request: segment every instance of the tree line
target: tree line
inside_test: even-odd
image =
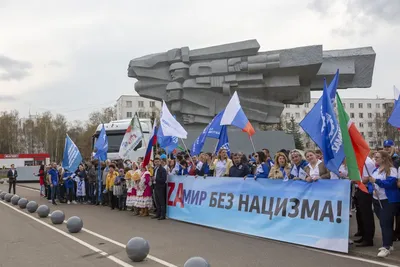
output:
[[[42,153],[49,153],[52,161],[61,162],[65,144],[66,133],[67,133],[79,148],[83,158],[90,159],[92,151],[92,136],[99,124],[108,122],[116,119],[116,107],[114,106],[90,113],[88,121],[78,121],[68,122],[64,115],[47,112],[25,118],[21,118],[17,110],[0,112],[0,154],[7,154]]]

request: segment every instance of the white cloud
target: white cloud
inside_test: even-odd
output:
[[[40,5],[33,1],[0,1],[0,25],[4,25],[0,42],[0,53],[10,58],[33,63],[29,76],[19,81],[0,81],[1,94],[14,96],[17,100],[9,104],[2,104],[0,109],[8,109],[15,108],[26,114],[30,105],[32,112],[41,112],[47,109],[62,112],[71,119],[81,119],[83,113],[89,113],[93,108],[77,112],[65,112],[88,106],[101,107],[103,103],[118,99],[120,94],[134,92],[133,86],[134,80],[127,77],[127,67],[130,59],[152,53],[165,51],[177,47],[188,46],[192,49],[207,46],[255,38],[259,41],[262,50],[269,50],[317,44],[323,44],[325,49],[347,48],[361,46],[373,46],[377,53],[377,58],[372,89],[348,90],[345,96],[357,96],[361,94],[367,97],[383,96],[392,97],[391,89],[398,76],[397,63],[400,59],[400,54],[396,53],[399,40],[399,30],[395,27],[397,20],[379,19],[374,25],[375,31],[364,37],[359,24],[352,24],[346,28],[341,27],[348,18],[347,6],[339,3],[333,6],[312,7],[313,1],[246,1],[245,9],[241,1],[205,1],[199,2],[179,0],[172,4],[167,1],[136,2],[128,1],[109,2],[105,0],[61,1],[42,0]],[[329,9],[330,17],[320,12]],[[371,14],[369,10],[363,9],[364,13]]]

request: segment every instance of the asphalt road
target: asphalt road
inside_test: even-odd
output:
[[[85,229],[80,233],[73,235],[73,241],[67,233],[65,225],[61,225],[54,228],[48,219],[38,219],[37,215],[27,216],[18,212],[19,208],[3,202],[0,205],[0,237],[2,249],[0,251],[0,266],[89,266],[183,266],[186,260],[193,256],[201,256],[207,259],[213,267],[241,267],[246,266],[263,267],[320,266],[318,267],[332,266],[349,267],[398,266],[387,261],[378,262],[350,256],[326,252],[274,241],[235,234],[171,220],[160,221],[136,217],[129,212],[114,210],[104,207],[85,205],[71,205],[61,204],[56,207],[49,205],[52,210],[60,209],[65,212],[66,218],[76,215],[83,219]],[[140,236],[148,240],[150,244],[150,256],[142,263],[132,263],[126,256],[124,246],[130,238]],[[44,199],[39,197],[38,191],[17,187],[17,194],[42,204],[50,204]],[[103,256],[99,252],[94,250],[99,250],[103,251]],[[2,185],[0,190],[7,188]]]

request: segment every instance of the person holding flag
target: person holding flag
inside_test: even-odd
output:
[[[97,204],[101,203],[102,201],[102,194],[103,190],[102,189],[103,185],[103,181],[101,171],[101,162],[107,160],[108,144],[108,137],[107,137],[104,125],[103,126],[98,137],[94,146],[95,152],[93,158],[98,160],[98,172],[97,193]]]

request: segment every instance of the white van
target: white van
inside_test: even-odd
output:
[[[126,131],[130,124],[131,119],[126,119],[124,120],[120,120],[112,121],[104,125],[108,139],[108,149],[107,158],[111,160],[115,160],[120,159],[119,153],[120,146]],[[144,157],[148,142],[152,129],[152,124],[150,119],[139,119],[141,124],[142,132],[143,130],[144,138],[145,142],[140,142],[134,154],[134,158],[130,160],[135,160],[139,157]],[[92,149],[94,146],[102,128],[103,124],[101,124],[97,127],[96,131],[92,137]]]

